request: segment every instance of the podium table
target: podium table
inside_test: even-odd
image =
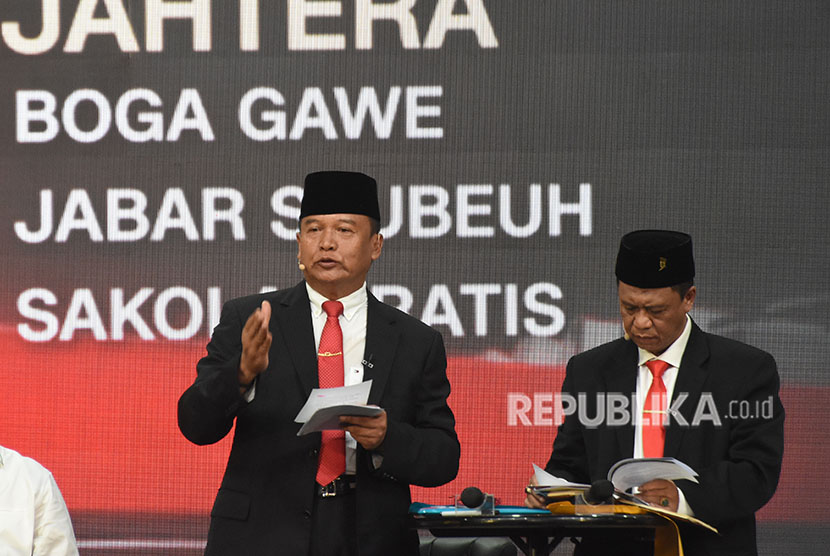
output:
[[[619,547],[626,547],[631,554],[653,555],[655,529],[666,522],[656,515],[607,514],[557,515],[546,511],[532,512],[520,507],[507,507],[501,506],[496,515],[458,515],[434,513],[417,513],[410,516],[412,528],[427,530],[436,537],[509,537],[527,556],[547,556],[563,539],[572,537],[599,538],[606,542],[617,543]]]

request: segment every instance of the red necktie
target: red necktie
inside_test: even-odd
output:
[[[655,359],[645,363],[651,372],[653,377],[644,405],[642,427],[642,444],[644,457],[662,457],[665,437],[664,419],[667,408],[666,397],[666,389],[662,378],[663,374],[671,365],[664,361]]]
[[[330,388],[344,385],[344,365],[342,332],[337,318],[343,313],[343,304],[338,301],[326,301],[321,305],[327,315],[327,319],[322,332],[318,350],[318,378],[320,388]],[[327,430],[322,432],[322,441],[316,478],[318,484],[325,486],[345,472],[345,431]]]

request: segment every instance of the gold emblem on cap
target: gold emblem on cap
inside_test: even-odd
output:
[[[667,266],[667,259],[664,257],[660,257],[659,260],[659,265],[658,272],[664,270]]]

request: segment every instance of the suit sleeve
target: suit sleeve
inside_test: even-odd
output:
[[[415,485],[429,487],[444,484],[454,479],[457,474],[460,456],[460,446],[454,429],[455,419],[447,403],[450,387],[446,372],[447,363],[443,341],[439,333],[435,332],[423,367],[415,396],[414,418],[407,422],[389,420],[387,427],[387,432],[380,451],[383,456],[383,461],[378,471],[382,476]]]
[[[760,355],[748,361],[741,374],[743,386],[740,391],[727,402],[726,412],[730,417],[722,424],[728,427],[726,457],[704,469],[698,469],[699,483],[678,480],[678,487],[682,489],[688,503],[697,517],[707,522],[715,524],[751,515],[762,507],[774,494],[780,474],[784,445],[783,436],[784,410],[778,395],[779,379],[774,360],[769,354],[758,351]],[[735,416],[741,406],[758,413],[746,419]]]
[[[588,472],[589,466],[582,428],[579,422],[575,406],[573,412],[566,416],[558,428],[550,458],[545,468],[546,471],[558,477],[572,482],[589,483],[590,479]],[[566,374],[561,390],[563,399],[569,398],[574,401],[578,399],[575,394],[573,360],[572,358],[567,365]]]
[[[197,379],[180,397],[178,405],[178,422],[180,430],[187,439],[196,444],[203,445],[218,442],[230,431],[237,413],[244,404],[243,398],[239,391],[237,374],[242,351],[241,334],[247,316],[243,317],[236,306],[229,302],[223,306],[220,322],[214,330],[212,337],[207,346],[207,355],[197,363]]]

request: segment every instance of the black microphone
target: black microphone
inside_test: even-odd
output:
[[[591,505],[613,503],[614,486],[612,482],[608,480],[598,480],[593,482],[588,490],[584,494],[584,498],[585,502]]]
[[[460,500],[467,508],[479,508],[484,503],[485,495],[479,488],[472,486],[463,489],[460,495]]]
[[[495,507],[495,497],[491,494],[487,494],[476,487],[472,486],[464,489],[461,494],[455,497],[454,508],[442,511],[440,515],[467,516],[472,516],[493,515],[499,512]]]

